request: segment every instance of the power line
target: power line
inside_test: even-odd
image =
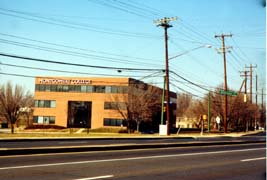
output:
[[[126,58],[143,60],[156,60],[154,59],[145,58],[141,57],[137,57],[124,55],[112,53],[101,51],[91,50],[77,47],[66,45],[54,43],[49,42],[45,41],[42,41],[34,39],[24,37],[20,36],[11,35],[11,34],[0,33],[0,35],[4,36],[9,37],[25,40],[39,43],[55,46],[71,49],[73,49],[81,51],[87,51],[100,54],[104,54],[108,55],[121,57]]]
[[[59,49],[42,46],[31,44],[19,42],[2,39],[0,37],[0,43],[3,43],[10,44],[22,47],[35,49],[40,50],[57,53],[61,54],[68,55],[85,58],[91,58],[98,59],[103,61],[112,62],[117,62],[125,64],[129,64],[140,65],[141,62],[143,64],[141,65],[156,66],[161,66],[159,65],[158,65],[150,63],[144,63],[144,62],[128,60],[111,57],[96,55],[86,53],[82,53],[73,51]]]
[[[114,30],[105,28],[98,28],[92,25],[92,26],[85,24],[81,24],[73,22],[70,22],[53,18],[49,18],[36,15],[32,14],[34,13],[29,13],[17,11],[6,9],[0,8],[1,11],[5,11],[9,12],[9,13],[1,12],[0,13],[0,14],[4,15],[32,21],[44,23],[48,24],[53,25],[74,29],[84,30],[93,32],[102,33],[110,35],[115,35],[131,37],[144,38],[152,38],[157,39],[160,37],[153,35],[141,33],[134,33],[123,31]],[[20,14],[24,15],[24,16],[20,16],[16,14]],[[30,17],[23,17],[25,16],[30,16]],[[14,14],[9,14],[12,13],[16,13]],[[31,17],[35,17],[33,18],[29,18]]]
[[[144,14],[138,13],[137,12],[127,9],[126,9],[122,7],[118,6],[108,3],[104,2],[100,0],[94,1],[96,0],[89,0],[87,1],[91,2],[105,6],[111,8],[127,13],[141,17],[147,19],[151,19],[151,17],[143,15]]]
[[[83,67],[95,68],[102,69],[110,69],[119,70],[136,71],[159,71],[164,69],[158,69],[134,68],[115,67],[103,66],[88,65],[84,64],[70,63],[65,62],[57,61],[48,60],[35,58],[22,56],[17,55],[13,55],[5,53],[0,52],[0,56],[3,56],[13,58],[26,60],[31,61],[35,61],[47,63],[59,64],[63,65],[67,65]]]
[[[129,75],[115,75],[109,74],[93,73],[88,73],[77,71],[72,71],[60,70],[45,68],[41,68],[29,66],[17,65],[6,63],[0,62],[0,66],[1,65],[12,67],[23,68],[35,70],[48,71],[52,72],[67,73],[75,74],[88,75],[106,76],[115,77],[129,77]],[[142,75],[143,76],[139,75],[131,75],[131,77],[145,77]],[[151,77],[156,77],[156,73],[159,73],[157,72],[152,74],[155,74],[152,76],[150,74],[150,78]]]

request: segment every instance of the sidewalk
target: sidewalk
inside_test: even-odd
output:
[[[153,138],[158,139],[173,138],[177,139],[182,138],[195,138],[193,139],[207,137],[207,138],[218,137],[240,137],[248,135],[252,135],[260,133],[265,131],[259,130],[255,131],[244,132],[232,133],[205,133],[202,135],[199,133],[188,133],[172,134],[169,136],[161,136],[158,134],[139,134],[135,133],[131,134],[107,133],[93,133],[91,132],[87,134],[88,133],[70,133],[67,131],[63,132],[59,131],[51,132],[48,131],[44,132],[38,131],[37,133],[36,131],[18,132],[13,134],[7,133],[0,133],[0,141],[7,140],[32,140],[37,139],[35,140],[54,139],[107,139],[136,139],[141,138],[139,139]]]

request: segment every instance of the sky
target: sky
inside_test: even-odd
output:
[[[169,60],[170,76],[170,89],[178,93],[189,93],[197,98],[203,98],[209,91],[213,91],[224,83],[224,72],[223,57],[220,51],[222,44],[222,38],[215,38],[215,35],[231,34],[231,37],[225,37],[227,70],[227,80],[228,86],[231,90],[238,91],[244,79],[239,71],[249,70],[250,65],[258,67],[253,69],[253,93],[255,93],[256,74],[258,78],[258,89],[259,95],[266,86],[266,9],[262,0],[145,0],[56,0],[37,1],[33,0],[0,0],[0,79],[2,85],[8,81],[22,86],[27,90],[34,92],[34,76],[99,77],[130,77],[162,87],[165,66],[164,29],[155,22],[165,17],[176,17],[176,19],[169,22],[172,26],[168,31],[168,46],[169,58],[178,56]],[[86,65],[86,67],[43,62],[37,61],[41,59],[52,61]],[[19,57],[29,57],[35,60],[27,60]],[[6,57],[12,55],[19,58]],[[209,44],[212,48],[207,48]]]

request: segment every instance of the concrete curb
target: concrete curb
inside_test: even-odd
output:
[[[102,151],[121,150],[146,149],[153,148],[157,148],[178,147],[184,147],[205,146],[226,145],[240,144],[259,143],[266,143],[266,141],[221,141],[219,142],[206,142],[174,143],[166,143],[144,144],[131,144],[111,145],[107,145],[85,146],[75,146],[53,147],[47,147],[25,148],[0,148],[0,156],[17,155],[42,154],[57,153],[76,152],[97,151]]]

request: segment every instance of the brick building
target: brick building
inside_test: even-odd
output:
[[[34,113],[34,124],[53,124],[65,127],[75,127],[79,128],[84,127],[88,127],[93,129],[108,126],[115,126],[113,127],[124,125],[127,123],[125,117],[115,108],[119,105],[126,114],[128,109],[124,106],[128,99],[130,93],[129,89],[137,84],[141,84],[145,86],[152,86],[137,80],[129,78],[107,78],[61,77],[36,77],[35,82],[35,93],[34,98],[35,102]],[[171,101],[176,103],[176,94],[171,92]],[[157,94],[161,97],[162,89],[154,86],[153,87],[158,89]]]

